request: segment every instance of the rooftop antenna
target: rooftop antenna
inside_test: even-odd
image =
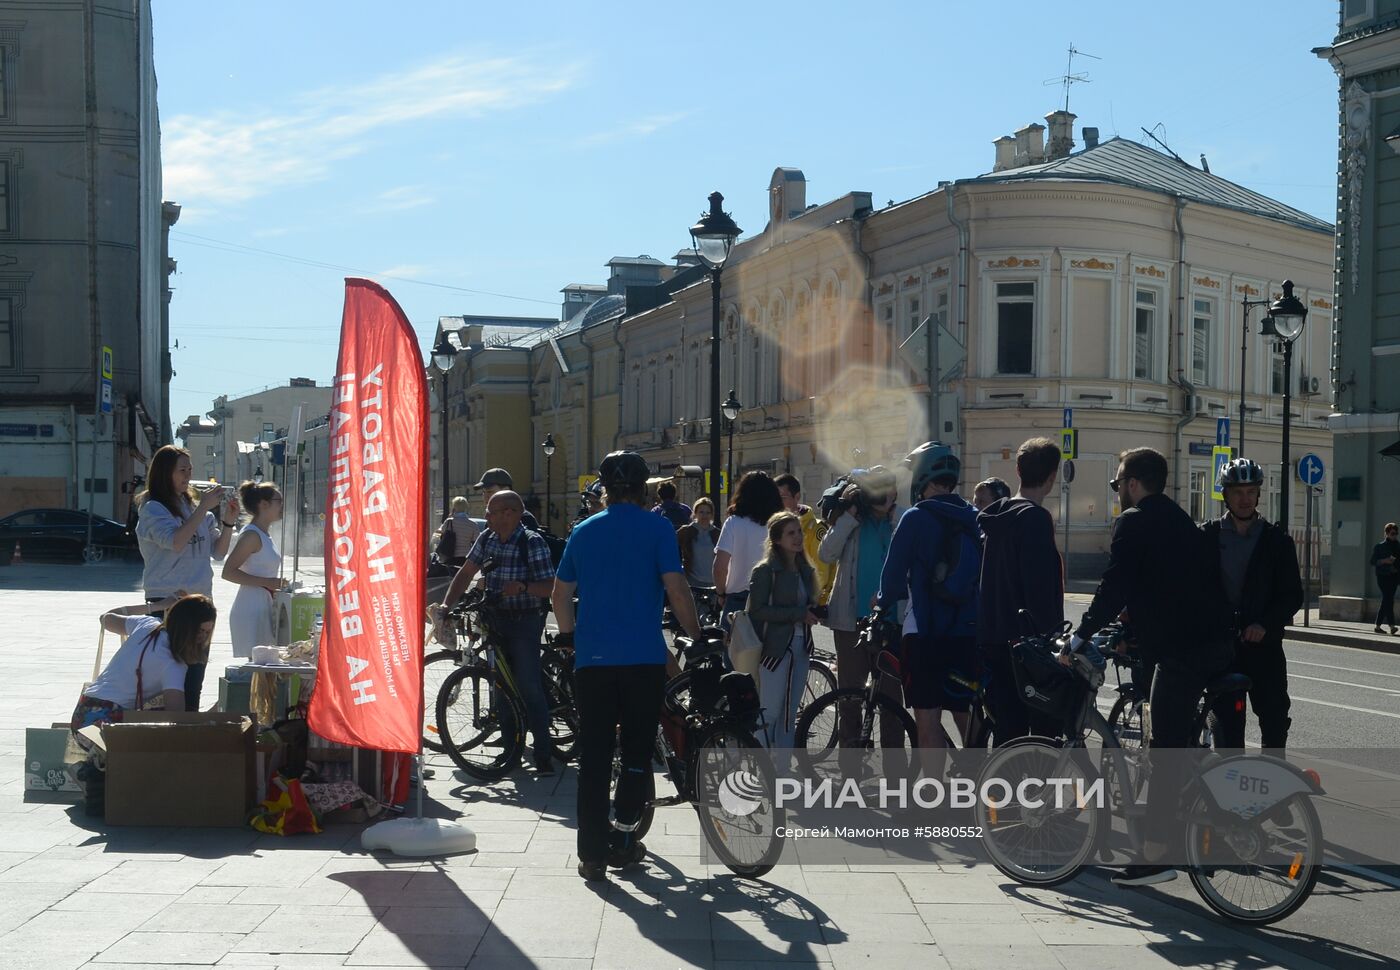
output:
[[[1068,49],[1067,69],[1064,75],[1049,79],[1044,82],[1044,86],[1057,85],[1062,85],[1064,89],[1064,110],[1068,113],[1071,87],[1073,83],[1092,83],[1087,73],[1074,73],[1072,65],[1076,56],[1099,60],[1103,59],[1095,55],[1088,54],[1077,49],[1071,44]]]
[[[1152,132],[1145,128],[1140,128],[1144,134],[1155,142],[1169,155],[1182,164],[1191,167],[1163,141]],[[1153,128],[1165,127],[1160,122]]]

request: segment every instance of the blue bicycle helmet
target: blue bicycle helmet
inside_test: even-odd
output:
[[[924,489],[931,482],[950,479],[955,485],[960,476],[961,463],[949,447],[938,441],[930,441],[921,445],[909,454],[904,461],[905,466],[911,470],[910,505],[916,504],[921,500]]]

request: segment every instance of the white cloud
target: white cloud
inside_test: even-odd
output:
[[[578,144],[582,147],[596,146],[626,139],[646,137],[674,124],[685,118],[689,112],[674,113],[653,115],[609,129],[588,134],[578,140]]]
[[[337,162],[361,152],[379,131],[395,125],[433,119],[471,117],[516,108],[556,94],[575,82],[577,66],[540,63],[518,58],[472,59],[453,57],[351,86],[323,88],[289,99],[287,109],[244,118],[228,112],[206,117],[179,115],[163,123],[163,173],[166,196],[189,205],[235,204],[280,189],[326,178]]]
[[[404,279],[419,278],[429,275],[432,271],[432,267],[419,264],[400,264],[382,270],[374,274],[375,279],[388,279],[393,278]]]
[[[367,214],[374,213],[394,212],[421,207],[433,204],[436,200],[423,186],[401,186],[384,191],[374,200],[362,207],[360,211]]]

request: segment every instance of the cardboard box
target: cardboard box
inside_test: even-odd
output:
[[[75,766],[84,760],[84,753],[73,743],[70,725],[58,722],[49,728],[26,728],[25,790],[71,796],[72,800],[81,800],[84,788],[74,775]]]
[[[207,827],[243,827],[256,802],[254,721],[243,715],[205,712],[127,712],[122,722],[101,728],[101,742],[107,758],[105,821],[112,825]]]
[[[225,713],[251,714],[250,699],[250,681],[233,682],[227,677],[219,677],[218,710]]]

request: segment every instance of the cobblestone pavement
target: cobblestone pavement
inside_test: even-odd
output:
[[[543,779],[525,771],[490,788],[465,782],[443,758],[426,790],[430,813],[460,817],[479,834],[479,852],[436,860],[409,860],[361,851],[358,826],[332,826],[319,836],[279,838],[248,830],[118,828],[85,818],[77,806],[26,801],[21,773],[25,728],[66,719],[92,663],[100,610],[138,601],[139,570],[123,565],[70,566],[28,564],[0,570],[0,638],[7,667],[0,681],[0,754],[11,768],[0,777],[0,964],[2,970],[161,967],[319,968],[326,967],[621,968],[702,967],[720,970],[767,967],[986,968],[1314,967],[1382,964],[1368,952],[1314,961],[1298,952],[1323,953],[1314,937],[1298,948],[1221,924],[1203,908],[1147,891],[1119,892],[1097,871],[1053,891],[1011,885],[990,867],[906,866],[780,867],[761,882],[740,880],[702,862],[696,816],[684,807],[659,809],[646,865],[595,889],[574,874],[574,771]],[[228,658],[227,627],[221,623],[210,668],[211,686]],[[230,604],[233,590],[219,582],[215,601]]]

